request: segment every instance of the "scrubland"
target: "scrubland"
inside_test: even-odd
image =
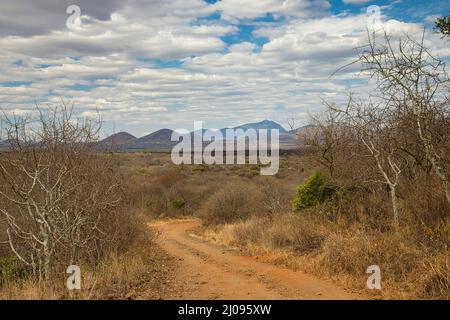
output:
[[[155,233],[146,226],[147,218],[135,203],[128,187],[133,178],[121,169],[115,154],[96,152],[92,149],[99,123],[88,120],[79,120],[72,118],[72,108],[63,107],[47,110],[38,109],[38,116],[19,118],[5,118],[9,148],[0,152],[0,299],[61,299],[66,298],[83,299],[136,298],[142,294],[134,290],[146,282],[145,297],[158,298],[165,290],[161,285],[173,264],[170,258],[154,245]],[[68,266],[78,266],[81,271],[81,290],[69,291],[66,285]]]
[[[161,264],[171,265],[170,259],[160,252],[152,240],[156,236],[144,225],[147,220],[195,217],[202,218],[203,227],[196,232],[206,240],[241,249],[248,254],[268,256],[271,262],[331,279],[344,286],[376,298],[401,298],[448,299],[450,275],[448,250],[449,238],[448,206],[434,179],[413,187],[413,193],[400,201],[401,211],[398,227],[392,223],[388,192],[372,193],[365,190],[339,191],[325,201],[299,210],[294,210],[292,206],[298,186],[321,167],[310,153],[282,155],[279,173],[275,176],[263,177],[259,175],[259,167],[250,165],[194,165],[176,166],[171,163],[169,153],[119,153],[111,155],[123,180],[124,204],[117,219],[116,232],[120,232],[113,249],[100,261],[83,263],[83,289],[72,296],[65,286],[65,265],[59,265],[50,279],[36,282],[9,252],[7,246],[2,246],[2,298],[99,298],[139,298],[138,288],[146,281],[149,298],[160,296],[165,289],[157,278],[163,278],[166,270]],[[366,268],[371,265],[379,265],[382,271],[382,290],[365,290]]]
[[[169,153],[143,153],[91,152],[96,130],[90,122],[72,122],[66,108],[49,114],[40,112],[41,131],[29,130],[27,119],[10,119],[8,137],[11,148],[0,155],[0,298],[138,298],[137,292],[144,282],[148,298],[160,296],[167,287],[160,281],[171,267],[170,258],[161,251],[153,240],[156,235],[144,225],[150,219],[197,217],[204,223],[197,233],[205,239],[244,250],[249,254],[262,254],[274,262],[331,279],[373,298],[426,299],[450,299],[449,241],[450,231],[450,124],[449,102],[450,81],[443,62],[431,56],[421,43],[408,38],[393,44],[387,35],[380,45],[369,37],[369,44],[359,50],[359,59],[363,70],[375,81],[376,87],[369,97],[350,95],[345,105],[324,101],[325,111],[312,117],[310,129],[299,133],[299,150],[281,156],[279,172],[273,176],[260,176],[260,165],[173,165]],[[65,289],[66,267],[72,264],[82,266],[84,283],[82,290],[70,297]],[[382,290],[366,290],[366,269],[374,264],[381,268]]]
[[[295,211],[292,206],[297,187],[320,168],[313,154],[301,153],[282,155],[280,171],[276,176],[266,177],[259,176],[257,166],[218,165],[212,166],[193,165],[178,167],[170,163],[169,154],[121,154],[121,164],[134,177],[130,187],[134,186],[132,193],[141,204],[140,208],[145,215],[156,218],[201,217],[204,226],[197,233],[210,241],[244,250],[247,254],[267,256],[273,262],[331,279],[351,289],[362,292],[370,297],[406,299],[414,298],[433,299],[449,299],[449,257],[448,250],[449,238],[448,205],[437,181],[432,179],[413,188],[413,193],[400,201],[401,208],[398,226],[393,223],[389,200],[389,192],[385,190],[375,193],[364,190],[341,190],[323,202]],[[382,272],[382,290],[366,290],[367,266],[379,265]]]

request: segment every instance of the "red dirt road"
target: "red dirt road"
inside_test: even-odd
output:
[[[174,298],[181,299],[357,299],[361,297],[348,293],[334,284],[303,273],[267,263],[256,261],[235,251],[202,240],[189,234],[190,230],[200,225],[200,221],[196,220],[155,221],[150,226],[162,232],[159,238],[160,246],[170,255],[178,259],[180,266],[177,271],[177,280],[187,289]]]

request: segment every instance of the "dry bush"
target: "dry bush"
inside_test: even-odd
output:
[[[198,208],[215,189],[218,181],[210,180],[206,177],[200,176],[189,176],[183,171],[178,168],[163,167],[151,168],[145,169],[151,174],[145,175],[137,174],[136,171],[127,177],[126,187],[127,199],[132,203],[136,204],[141,210],[145,214],[151,217],[171,217],[191,215],[195,213]],[[139,167],[139,171],[143,169]]]
[[[160,257],[155,254],[154,246],[151,241],[154,236],[147,228],[144,234],[139,237],[128,246],[126,251],[122,252],[119,250],[111,251],[101,262],[94,266],[89,264],[80,263],[81,275],[81,290],[71,292],[67,290],[66,285],[67,276],[63,270],[57,275],[53,275],[51,280],[36,281],[32,278],[16,279],[10,279],[4,283],[0,291],[0,299],[29,299],[33,300],[42,299],[123,299],[135,298],[140,295],[139,286],[145,281],[148,290],[154,289],[152,281],[156,273],[160,273],[157,259]]]
[[[289,249],[298,254],[304,254],[312,252],[320,248],[328,233],[331,226],[324,223],[318,222],[318,218],[310,217],[305,217],[304,215],[292,214],[285,214],[276,217],[270,225],[266,229],[265,236],[266,242],[273,248],[284,248]]]
[[[36,281],[29,273],[19,277],[15,276],[6,278],[1,285],[0,299],[111,299],[109,298],[120,299],[128,298],[133,294],[139,294],[132,289],[146,279],[156,276],[150,272],[160,273],[158,265],[159,261],[154,258],[155,249],[154,240],[156,234],[146,227],[144,218],[132,210],[115,215],[108,221],[108,225],[104,227],[104,231],[110,234],[109,240],[103,244],[105,251],[100,259],[94,265],[90,259],[86,260],[82,259],[77,262],[81,269],[82,280],[81,284],[82,288],[80,291],[69,292],[66,287],[67,274],[65,273],[67,266],[62,266],[56,269],[47,280]]]
[[[434,176],[424,176],[416,183],[410,183],[407,187],[409,192],[405,192],[401,203],[402,207],[403,221],[402,226],[403,232],[408,233],[408,238],[417,245],[425,247],[430,253],[448,250],[450,243],[449,233],[450,231],[450,207],[446,201],[445,197],[439,182]]]
[[[403,298],[448,299],[450,275],[449,270],[449,256],[447,250],[432,254],[425,248],[411,243],[407,229],[402,233],[367,231],[366,225],[354,223],[349,230],[320,217],[309,214],[283,214],[275,218],[254,216],[247,220],[217,226],[209,226],[204,233],[207,238],[221,244],[242,248],[253,254],[261,254],[268,252],[285,253],[280,263],[297,268],[347,281],[346,285],[361,291],[365,288],[367,277],[366,270],[369,265],[379,265],[382,271],[382,290],[378,293],[384,298]]]
[[[179,182],[185,177],[178,172],[179,171],[172,170],[168,170],[163,172],[156,176],[156,180],[155,182],[160,184],[166,188],[169,188],[175,185]]]
[[[418,297],[426,299],[441,299],[450,300],[450,258],[448,252],[444,252],[436,256],[426,259],[423,264],[423,271],[418,280]]]
[[[262,194],[261,204],[264,212],[270,215],[275,215],[283,213],[289,211],[291,207],[290,203],[295,191],[293,187],[293,183],[289,183],[288,181],[281,181],[268,177],[258,177],[252,182],[255,184]]]
[[[311,253],[320,249],[325,239],[335,228],[332,223],[326,223],[320,218],[289,213],[272,216],[264,216],[258,215],[252,216],[246,220],[237,221],[213,228],[215,232],[205,232],[213,239],[217,242],[234,246],[257,249],[270,250],[279,249],[292,251],[293,253],[301,255]]]
[[[330,200],[324,203],[308,209],[307,211],[322,217],[326,217],[328,221],[333,221],[339,228],[344,229],[351,228],[354,224],[358,224],[369,231],[374,230],[382,232],[393,229],[393,224],[390,205],[387,191],[382,189],[373,190],[361,189],[351,190],[339,189]]]
[[[212,195],[223,188],[224,184],[244,181],[258,188],[264,196],[261,202],[260,211],[269,214],[279,213],[289,209],[293,190],[292,185],[301,179],[289,175],[287,179],[280,180],[276,179],[251,175],[252,179],[237,179],[240,173],[246,175],[254,171],[251,166],[241,166],[217,165],[209,167],[194,165],[190,166],[176,167],[169,165],[170,159],[165,159],[166,163],[150,166],[138,156],[133,156],[139,159],[129,161],[124,169],[127,173],[127,184],[126,191],[131,202],[138,203],[142,211],[151,217],[184,216],[198,214],[199,210]],[[120,155],[127,159],[131,158],[131,155]],[[208,168],[199,173],[198,168]],[[181,202],[185,203],[181,208],[177,205]]]
[[[164,214],[168,209],[169,201],[167,193],[167,189],[166,189],[161,185],[154,183],[150,183],[144,190],[145,193],[142,194],[143,204],[142,202],[143,209],[145,213],[150,214],[150,216],[160,216]]]
[[[329,235],[324,244],[320,259],[321,264],[325,266],[333,272],[355,275],[362,274],[369,265],[379,265],[383,271],[383,276],[387,279],[396,279],[400,280],[405,279],[405,274],[408,274],[416,265],[421,256],[421,252],[413,248],[396,234],[368,234],[366,231],[355,229],[347,232],[337,232]]]
[[[96,153],[93,149],[100,123],[94,121],[75,119],[72,115],[73,109],[64,105],[53,109],[43,110],[37,109],[37,114],[24,117],[6,118],[7,134],[10,145],[9,149],[0,155],[0,212],[2,217],[0,231],[5,232],[0,237],[6,240],[2,252],[7,248],[6,257],[15,256],[32,274],[30,281],[52,279],[73,264],[94,266],[105,260],[112,252],[123,253],[131,246],[142,233],[142,220],[128,211],[124,199],[120,171],[112,153],[104,154]]]
[[[222,171],[203,175],[196,175],[190,176],[188,180],[185,181],[184,188],[189,195],[188,202],[189,209],[191,214],[197,214],[202,205],[206,202],[209,197],[210,197],[219,190],[222,189],[225,184],[231,181],[235,181],[233,177],[229,177],[225,174],[225,170],[222,166]]]
[[[319,265],[332,274],[343,274],[362,279],[366,278],[365,271],[369,265],[379,265],[382,271],[383,292],[386,296],[407,298],[414,297],[419,297],[427,299],[448,299],[448,291],[450,279],[448,252],[442,252],[436,255],[430,254],[426,248],[418,247],[409,241],[409,234],[393,233],[369,233],[359,229],[350,231],[331,234],[326,240],[318,258]]]
[[[200,215],[206,225],[223,224],[245,220],[253,214],[262,213],[261,204],[261,192],[253,184],[240,182],[230,182],[225,185],[208,199],[201,208]]]
[[[250,219],[233,224],[225,225],[221,231],[221,242],[227,244],[234,246],[247,248],[250,247],[255,246],[258,244],[263,244],[264,242],[267,225],[270,223],[267,218],[261,217],[254,217]]]
[[[137,167],[133,173],[129,173],[126,177],[126,187],[125,189],[128,201],[130,206],[135,206],[140,208],[141,212],[147,215],[155,217],[162,215],[169,209],[171,200],[176,192],[177,185],[183,181],[184,177],[177,171],[165,168],[158,167],[155,168]],[[146,174],[141,174],[145,170]]]
[[[381,267],[384,281],[393,297],[396,289],[405,292],[398,295],[428,298],[447,298],[449,275],[448,263],[450,196],[450,147],[450,125],[448,94],[450,80],[444,63],[431,55],[422,42],[418,42],[407,36],[399,41],[384,35],[379,43],[377,35],[369,37],[369,44],[359,49],[359,59],[365,71],[370,73],[376,84],[374,97],[355,99],[351,94],[348,104],[339,108],[332,103],[326,103],[328,108],[324,115],[313,119],[315,125],[306,138],[314,149],[316,162],[329,173],[332,183],[337,186],[337,191],[329,201],[299,212],[311,223],[311,228],[324,227],[323,242],[313,250],[322,269],[331,273],[363,278],[366,267],[375,263]],[[292,248],[292,236],[279,239],[280,247]],[[274,220],[272,225],[277,225],[280,230],[286,229],[281,222]],[[296,223],[283,217],[283,222],[289,225]],[[327,220],[335,223],[335,228],[330,228]],[[315,215],[325,219],[311,220]]]
[[[57,264],[72,264],[81,259],[99,259],[103,252],[103,243],[108,237],[102,229],[109,217],[113,216],[121,201],[118,178],[114,171],[114,167],[107,156],[97,155],[92,152],[91,147],[97,132],[97,124],[88,120],[80,121],[72,118],[72,111],[64,106],[48,111],[40,111],[38,116],[6,118],[9,148],[0,158],[0,196],[2,203],[0,210],[4,220],[9,245],[13,254],[33,271],[33,275],[40,279],[48,277]]]

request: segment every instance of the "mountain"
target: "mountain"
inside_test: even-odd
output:
[[[145,149],[162,151],[166,150],[170,150],[173,146],[177,144],[177,142],[171,141],[171,137],[173,130],[165,128],[154,132],[150,134],[140,138],[132,141],[126,144],[127,149]]]
[[[140,138],[135,141],[136,144],[142,144],[152,142],[161,142],[170,141],[173,130],[165,128],[159,130]]]
[[[312,125],[308,124],[310,125],[306,125],[289,131],[289,133],[295,134],[299,134],[305,131],[306,130],[311,129],[315,127],[316,126]]]
[[[102,139],[102,143],[110,144],[115,145],[120,145],[131,142],[133,140],[137,139],[136,137],[132,135],[127,132],[120,132],[110,136],[103,140]]]
[[[250,129],[256,129],[254,130],[265,129],[269,130],[272,129],[278,129],[280,134],[282,133],[286,133],[287,131],[279,124],[273,121],[269,120],[262,120],[264,121],[254,123],[250,123],[241,125],[233,128],[234,129],[241,129],[245,130]]]
[[[8,140],[0,140],[0,150],[3,149],[9,149],[11,145],[10,146],[10,141]]]
[[[122,150],[142,150],[165,151],[171,150],[179,141],[171,141],[171,137],[173,130],[165,128],[156,131],[141,138],[137,138],[130,134],[125,132],[121,132],[104,139],[101,143],[102,148],[113,145]],[[280,147],[288,149],[294,148],[297,144],[297,135],[292,131],[285,130],[281,125],[273,121],[265,120],[260,122],[250,123],[237,126],[231,129],[241,129],[245,131],[249,129],[253,129],[257,130],[262,129],[278,129],[280,134]],[[200,131],[191,132],[191,141],[193,141],[194,137],[200,135]],[[225,130],[228,128],[222,128],[220,131],[225,139]],[[202,133],[203,133],[207,130],[203,128]],[[300,128],[295,130],[300,130]]]
[[[124,149],[125,146],[135,140],[136,140],[136,137],[126,132],[120,132],[112,135],[100,141],[96,146],[97,149],[104,150],[109,150],[113,149],[115,150],[119,149]]]

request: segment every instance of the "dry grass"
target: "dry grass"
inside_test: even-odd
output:
[[[67,275],[64,270],[52,277],[51,281],[43,281],[39,282],[32,279],[13,279],[5,282],[0,291],[0,299],[22,299],[33,300],[48,299],[52,300],[69,299],[158,299],[164,296],[170,289],[167,285],[166,279],[173,276],[174,261],[159,249],[150,237],[145,242],[142,238],[142,242],[136,243],[126,252],[122,253],[113,252],[98,265],[94,267],[81,264],[80,268],[82,277],[81,290],[69,291],[66,287]]]
[[[151,217],[201,216],[205,222],[202,235],[212,241],[245,250],[250,254],[260,254],[270,257],[270,261],[332,279],[347,287],[376,298],[394,298],[449,299],[449,258],[448,249],[450,229],[446,205],[435,180],[424,180],[410,188],[402,187],[400,226],[397,232],[393,229],[389,204],[384,193],[369,193],[364,189],[338,193],[331,201],[297,212],[291,212],[291,202],[297,185],[303,182],[315,169],[309,156],[282,156],[279,174],[270,178],[252,174],[257,170],[249,166],[226,165],[220,166],[175,166],[170,163],[170,155],[159,153],[120,154],[118,161],[127,180],[125,191],[127,196],[129,211],[115,222],[123,225],[116,237],[123,239],[121,248],[96,266],[85,266],[83,290],[75,296],[69,297],[64,286],[66,275],[62,269],[58,282],[37,284],[26,280],[7,282],[0,291],[0,298],[75,298],[83,299],[140,298],[139,291],[145,287],[155,288],[153,292],[147,292],[145,296],[157,298],[167,288],[152,282],[153,276],[161,277],[161,256],[152,256],[155,249],[149,242],[144,246],[142,241],[132,242],[142,234],[142,216]],[[365,289],[367,277],[366,267],[377,263],[382,269],[382,291],[371,291]],[[171,206],[172,200],[180,198],[187,202],[181,210]]]
[[[138,176],[160,191],[153,189],[143,190],[157,196],[167,194],[167,189],[178,195],[183,194],[187,202],[187,212],[173,211],[166,203],[158,215],[165,216],[186,214],[199,216],[204,220],[203,236],[212,241],[245,250],[251,254],[270,254],[274,262],[332,279],[348,287],[376,298],[402,298],[447,299],[449,282],[448,254],[449,230],[445,200],[435,180],[424,180],[419,184],[411,182],[412,187],[402,186],[400,203],[401,207],[400,226],[397,232],[393,226],[391,212],[386,192],[368,192],[365,188],[338,192],[331,201],[297,212],[291,212],[291,202],[297,185],[304,181],[315,169],[309,156],[288,155],[281,158],[280,173],[273,177],[262,177],[251,173],[256,170],[251,166],[185,166],[181,168],[168,165],[162,160],[158,165],[148,167],[149,176]],[[382,292],[365,289],[367,277],[366,268],[374,264],[380,265],[382,272]]]
[[[136,279],[145,273],[147,269],[142,252],[133,251],[126,254],[118,255],[113,253],[99,265],[94,268],[87,266],[80,266],[82,274],[82,289],[71,292],[65,287],[65,283],[67,276],[62,271],[59,275],[53,276],[51,281],[36,281],[32,279],[27,279],[8,281],[3,285],[0,294],[0,299],[29,299],[33,300],[42,299],[93,299],[126,298],[122,295],[131,289],[135,284]]]
[[[108,222],[101,225],[101,233],[108,235],[108,241],[102,242],[102,251],[90,258],[78,259],[74,263],[61,259],[52,264],[52,272],[48,279],[39,281],[33,277],[29,271],[22,272],[22,265],[11,264],[12,254],[5,244],[0,245],[0,299],[120,299],[137,298],[141,296],[141,292],[135,290],[141,283],[145,282],[145,297],[158,299],[164,292],[165,288],[156,282],[165,277],[169,277],[174,271],[166,269],[168,264],[163,262],[168,256],[162,255],[153,240],[154,234],[148,230],[146,224],[147,218],[139,200],[140,192],[144,191],[153,186],[150,180],[147,184],[140,177],[147,177],[136,173],[135,169],[142,167],[133,167],[133,163],[144,166],[148,165],[148,155],[144,153],[144,159],[139,158],[132,158],[128,163],[128,157],[121,155],[114,159],[120,167],[124,180],[122,187],[123,192],[121,195],[125,200],[119,210],[106,216]],[[81,267],[82,277],[82,290],[69,293],[66,287],[67,274],[66,269],[69,264],[75,264]],[[170,172],[162,177],[153,178],[160,180],[160,185],[170,188],[182,178]],[[4,240],[5,231],[0,230],[0,240]],[[133,191],[139,191],[134,196]],[[10,268],[16,268],[19,273]]]
[[[369,233],[361,227],[348,230],[339,229],[333,224],[321,223],[319,219],[295,214],[284,214],[273,220],[256,217],[237,223],[218,226],[204,230],[204,237],[217,243],[244,249],[250,254],[272,253],[278,255],[276,261],[290,267],[334,279],[350,288],[378,298],[393,298],[406,299],[410,298],[449,299],[449,252],[441,252],[433,256],[427,248],[419,247],[410,242],[407,234],[374,232]],[[364,289],[367,278],[366,270],[369,265],[379,265],[382,271],[382,289],[379,293]]]

